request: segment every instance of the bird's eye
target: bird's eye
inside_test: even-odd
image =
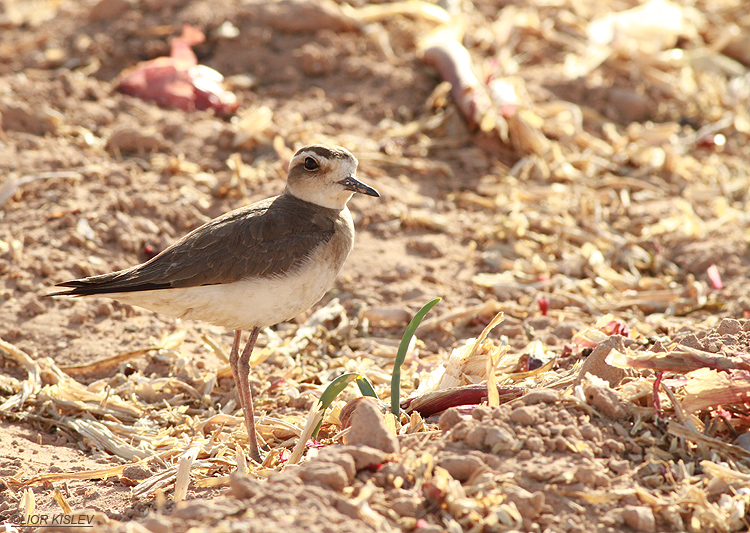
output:
[[[306,157],[304,163],[304,168],[309,171],[313,171],[318,169],[319,168],[319,164],[314,158],[310,157]]]

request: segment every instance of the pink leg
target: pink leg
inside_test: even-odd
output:
[[[249,375],[250,369],[249,360],[259,333],[259,327],[256,327],[251,330],[249,338],[242,353],[238,358],[240,330],[235,332],[235,341],[230,358],[230,363],[237,386],[244,414],[246,427],[250,444],[250,457],[257,462],[261,463],[261,458],[258,445],[254,422],[254,413],[252,397],[249,382]]]

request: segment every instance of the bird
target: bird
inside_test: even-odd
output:
[[[314,144],[300,148],[290,160],[285,190],[281,194],[234,210],[216,218],[190,232],[147,262],[119,271],[63,282],[55,285],[69,289],[48,296],[105,297],[177,318],[199,320],[234,330],[234,339],[229,359],[243,414],[250,445],[250,456],[260,464],[261,458],[254,423],[253,402],[249,384],[249,360],[261,329],[294,318],[316,304],[332,286],[353,246],[354,224],[346,202],[356,193],[380,198],[378,191],[356,178],[358,161],[350,151],[342,147],[323,144]],[[240,354],[241,333],[247,329],[251,333],[244,349]]]

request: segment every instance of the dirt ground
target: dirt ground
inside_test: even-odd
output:
[[[96,513],[97,531],[565,531],[747,531],[750,527],[750,410],[750,139],[750,8],[739,0],[649,2],[654,10],[626,20],[606,18],[640,5],[629,0],[559,2],[451,1],[440,7],[418,3],[194,0],[4,0],[0,5],[0,412],[0,526],[12,527],[32,500],[37,513]],[[284,164],[296,148],[315,141],[344,145],[359,158],[359,178],[378,189],[382,198],[356,197],[349,203],[357,231],[354,249],[333,289],[308,314],[260,333],[262,357],[251,379],[268,456],[263,465],[243,466],[245,437],[224,355],[233,334],[206,324],[181,321],[103,299],[44,299],[55,283],[136,265],[212,217],[284,190]],[[285,464],[309,410],[331,380],[345,371],[367,375],[385,404],[397,345],[414,312],[434,297],[443,298],[424,321],[403,370],[402,398],[486,381],[487,354],[508,349],[494,370],[498,385],[523,395],[499,406],[475,406],[404,416],[396,422],[399,450],[368,462],[340,445],[338,411],[358,393],[347,388],[300,467]],[[122,69],[169,53],[169,42],[187,23],[204,31],[207,41],[194,47],[199,62],[222,73],[240,103],[234,116],[164,108],[114,90]],[[441,27],[468,49],[480,94],[492,104],[465,112],[423,53]],[[480,348],[475,369],[463,354],[499,310],[506,316]],[[175,471],[185,457],[194,462],[186,495],[175,495]]]

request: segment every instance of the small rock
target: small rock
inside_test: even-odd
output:
[[[530,519],[534,519],[541,513],[544,508],[545,502],[545,496],[540,490],[532,493],[527,490],[520,487],[514,487],[506,490],[507,501],[514,504],[523,518]]]
[[[637,531],[655,531],[655,519],[651,508],[643,506],[626,506],[622,511],[621,515],[625,524],[633,529]]]
[[[36,299],[32,299],[24,306],[20,314],[24,317],[33,317],[43,313],[47,309]]]
[[[344,515],[355,520],[361,520],[362,518],[359,512],[359,507],[349,500],[341,497],[335,499],[334,505],[337,510]]]
[[[475,407],[471,412],[471,416],[473,419],[481,421],[487,418],[492,418],[492,410],[487,406],[480,406]]]
[[[627,460],[621,459],[611,458],[608,463],[609,469],[614,473],[619,475],[624,473],[630,468],[630,464]]]
[[[386,308],[374,308],[368,309],[363,312],[362,317],[368,320],[370,325],[374,327],[394,327],[407,325],[411,319],[410,313],[405,309],[394,307]]]
[[[267,27],[286,33],[297,33],[301,34],[324,30],[329,30],[336,32],[352,31],[358,27],[358,22],[344,14],[340,6],[332,0],[287,0],[272,2],[264,0],[249,0],[242,3],[242,11],[256,24],[262,27]]]
[[[492,451],[492,453],[498,453],[501,451],[511,450],[515,444],[516,439],[498,427],[488,427],[485,432],[484,445]]]
[[[339,447],[339,452],[349,454],[353,459],[356,471],[359,471],[367,469],[375,469],[386,461],[386,455],[383,451],[364,445],[358,446],[343,446]]]
[[[604,380],[608,381],[611,387],[616,387],[628,373],[625,370],[611,365],[606,362],[606,358],[613,349],[622,352],[626,349],[621,335],[614,335],[597,345],[586,359],[581,368],[577,378],[578,384],[587,372],[594,375]]]
[[[148,469],[142,465],[135,464],[124,467],[122,472],[122,476],[126,477],[133,480],[141,480],[146,479],[152,476],[152,472]]]
[[[168,149],[168,145],[161,135],[156,132],[142,131],[129,127],[122,127],[112,132],[106,143],[106,150],[110,152],[122,154],[127,153],[135,153],[159,151]]]
[[[724,318],[720,323],[717,329],[717,333],[720,335],[727,335],[725,334],[734,335],[740,333],[742,330],[742,325],[740,321],[735,319],[728,318]]]
[[[602,433],[600,429],[592,424],[586,423],[581,426],[580,429],[581,436],[585,439],[598,443],[602,441]]]
[[[580,466],[576,468],[574,475],[574,479],[590,488],[593,487],[606,487],[610,485],[609,478],[597,468],[586,466]]]
[[[628,411],[620,399],[615,391],[606,385],[593,384],[584,387],[584,393],[587,403],[599,411],[606,416],[614,420],[622,419],[628,416]]]
[[[558,324],[553,330],[553,334],[558,338],[567,340],[572,339],[575,334],[578,330],[582,328],[582,325],[572,322],[566,321]]]
[[[238,500],[251,500],[263,492],[263,486],[260,481],[249,477],[248,475],[239,473],[235,471],[229,477],[229,494],[234,498]]]
[[[632,89],[627,87],[611,87],[608,91],[608,105],[605,113],[611,118],[627,123],[634,122],[644,122],[653,116],[654,112],[653,100],[646,94],[639,93]]]
[[[535,330],[544,330],[549,328],[552,326],[553,320],[550,316],[541,316],[536,318],[526,319],[525,324]]]
[[[178,506],[170,517],[176,519],[183,523],[189,520],[204,521],[206,517],[217,516],[230,516],[243,511],[246,504],[240,501],[226,498],[228,499],[205,500],[199,499],[191,500],[183,502],[184,505]]]
[[[746,432],[738,436],[735,441],[737,445],[750,452],[750,432]]]
[[[521,406],[513,410],[510,415],[510,420],[515,423],[520,425],[527,426],[531,426],[537,424],[537,409],[525,406]]]
[[[101,0],[93,6],[89,12],[88,19],[94,21],[115,19],[124,13],[130,6],[127,0]]]
[[[4,131],[16,131],[40,135],[54,132],[58,125],[62,123],[62,116],[46,107],[34,107],[27,103],[19,100],[11,100],[10,99],[0,101],[0,124]]]
[[[478,458],[472,455],[466,455],[450,454],[438,460],[437,465],[445,469],[455,479],[459,481],[464,482],[469,479],[476,470],[484,466],[484,463]]]
[[[354,459],[350,454],[341,451],[340,447],[335,446],[331,446],[323,449],[316,459],[327,462],[339,465],[345,470],[349,484],[354,478],[357,471]]]
[[[400,516],[405,517],[415,517],[420,508],[421,500],[415,496],[403,496],[395,499],[390,503],[390,508]]]
[[[346,437],[347,444],[354,445],[361,444],[381,450],[386,453],[398,453],[400,447],[397,438],[386,426],[383,417],[376,400],[368,397],[359,402],[351,415],[350,429]]]
[[[531,390],[522,397],[522,401],[527,405],[533,405],[541,403],[551,404],[556,402],[559,397],[559,393],[552,389],[540,388]]]
[[[483,446],[486,432],[486,428],[480,425],[471,429],[464,438],[464,442],[473,448],[477,449],[481,449]]]
[[[695,334],[689,334],[679,340],[679,344],[690,348],[694,348],[700,350],[704,350],[702,342],[698,338]]]
[[[432,258],[438,258],[443,257],[447,254],[444,249],[436,243],[425,239],[424,237],[409,240],[406,244],[406,247],[409,252],[425,257]]]
[[[313,42],[308,42],[302,46],[298,54],[301,60],[301,67],[303,72],[309,76],[322,76],[331,74],[337,68],[337,57],[333,48],[323,46]]]
[[[153,533],[171,533],[173,529],[171,522],[166,518],[162,516],[150,516],[143,522],[143,526],[149,531]]]
[[[337,491],[342,491],[348,484],[349,480],[346,472],[344,468],[338,464],[321,461],[312,461],[303,465],[295,471],[301,480],[307,484],[313,484],[327,488],[331,488]]]
[[[544,442],[542,438],[535,436],[527,438],[524,444],[524,448],[533,452],[543,452],[545,448]]]
[[[625,445],[621,442],[617,440],[613,439],[608,439],[602,443],[602,448],[608,450],[611,454],[615,456],[624,454],[625,449]]]
[[[458,409],[454,408],[449,408],[442,413],[439,418],[438,423],[439,429],[444,432],[450,430],[457,424],[463,420],[463,418],[460,413]]]
[[[738,31],[732,32],[728,32],[731,34],[725,47],[720,51],[725,55],[742,63],[746,66],[750,66],[750,31],[747,29],[738,29]]]
[[[418,526],[416,530],[419,533],[444,533],[445,529],[439,525],[433,524],[427,524],[422,526]]]

